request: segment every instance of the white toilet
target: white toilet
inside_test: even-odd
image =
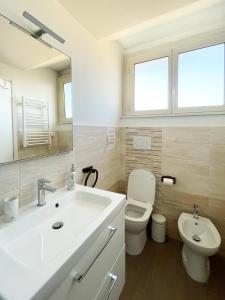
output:
[[[126,241],[126,253],[133,255],[137,255],[141,253],[144,247],[147,240],[147,236],[146,227],[148,223],[150,216],[152,212],[153,206],[155,199],[155,192],[156,182],[155,177],[152,172],[141,169],[137,169],[132,171],[129,176],[128,183],[127,198],[125,210]]]

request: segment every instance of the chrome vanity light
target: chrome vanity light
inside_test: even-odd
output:
[[[45,25],[38,20],[26,11],[24,11],[23,14],[23,16],[34,24],[38,27],[41,28],[35,32],[34,33],[32,36],[36,38],[38,38],[42,37],[42,35],[47,33],[61,43],[65,43],[65,40],[62,38],[57,34],[50,29]]]

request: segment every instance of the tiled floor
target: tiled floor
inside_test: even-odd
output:
[[[207,284],[201,284],[194,281],[188,277],[183,267],[181,257],[181,250],[182,244],[174,240],[170,240],[164,244],[159,244],[152,241],[148,241],[142,254],[138,256],[133,256],[127,255],[126,260],[126,283],[123,291],[120,300],[225,300],[225,258],[218,256],[211,257],[211,276]]]

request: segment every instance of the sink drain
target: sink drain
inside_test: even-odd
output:
[[[58,221],[60,222],[55,222],[52,226],[52,228],[56,230],[62,228],[64,224],[62,223],[64,222]]]
[[[193,240],[197,242],[200,242],[201,240],[201,238],[196,234],[195,233],[192,237]]]

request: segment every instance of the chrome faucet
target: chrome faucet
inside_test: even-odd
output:
[[[193,216],[194,219],[198,219],[199,217],[199,209],[198,205],[194,204],[193,209],[194,207]]]
[[[48,185],[46,185],[52,181],[49,181],[43,178],[40,179],[39,178],[37,183],[38,187],[38,204],[36,205],[41,206],[42,206],[46,204],[45,195],[45,191],[47,191],[52,192],[52,193],[56,191],[57,190],[53,187]]]

